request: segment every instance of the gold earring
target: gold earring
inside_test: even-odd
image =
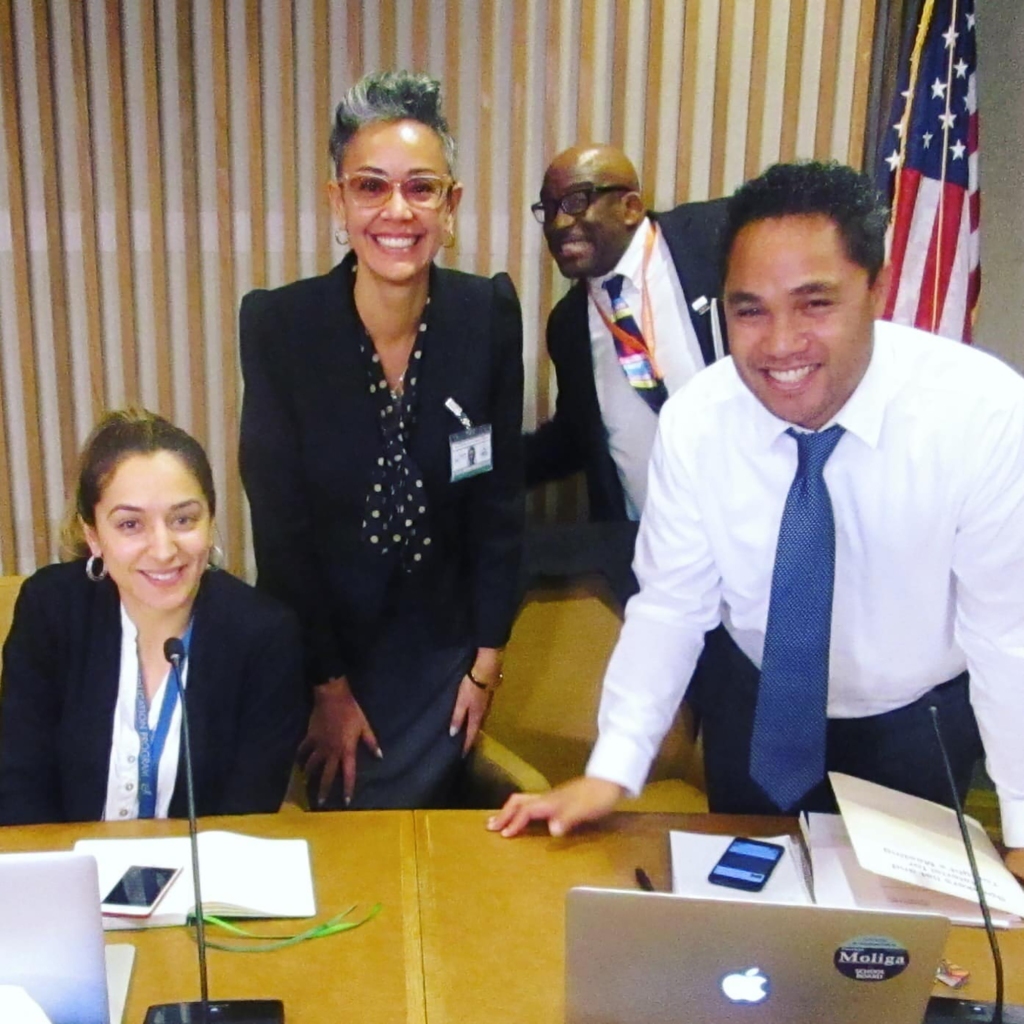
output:
[[[447,227],[446,230],[445,235],[442,241],[443,248],[454,248],[456,241],[455,233],[451,227]]]

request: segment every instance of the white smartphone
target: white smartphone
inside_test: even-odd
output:
[[[150,915],[181,872],[181,867],[130,866],[101,903],[101,911],[106,914],[133,917],[144,917]]]

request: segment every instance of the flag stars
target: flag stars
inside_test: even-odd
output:
[[[967,72],[970,66],[961,58],[954,66],[957,78],[966,78]]]
[[[968,30],[974,31],[975,27],[975,23],[976,17],[973,11],[966,14],[966,23]]]
[[[939,120],[945,130],[952,130],[956,120],[956,115],[947,112],[939,115]]]
[[[966,151],[966,146],[958,139],[950,148],[950,152],[954,160],[962,160]]]
[[[900,163],[900,153],[898,149],[894,149],[893,151],[885,160],[892,172],[896,171]]]
[[[904,132],[904,127],[902,121],[893,124],[893,128],[895,131],[898,138],[902,140]]]
[[[931,87],[932,93],[932,98],[945,99],[947,84],[936,78]]]
[[[955,46],[956,42],[959,37],[959,33],[955,31],[955,27],[951,24],[948,30],[942,34],[942,37],[945,41],[945,46],[947,49],[951,49]]]
[[[922,136],[922,140],[923,148],[928,149],[933,137],[933,133],[929,132],[925,132]]]

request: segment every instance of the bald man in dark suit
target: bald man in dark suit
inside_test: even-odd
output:
[[[637,525],[646,495],[646,472],[661,401],[687,383],[696,372],[726,353],[726,346],[715,300],[719,290],[719,233],[724,213],[724,200],[685,204],[660,215],[645,210],[635,169],[622,150],[605,145],[576,146],[558,155],[547,169],[538,202],[531,207],[543,227],[548,246],[563,275],[575,283],[550,313],[546,342],[556,372],[558,391],[555,415],[526,438],[527,486],[534,486],[585,472],[591,528],[534,545],[534,569],[542,573],[554,563],[569,571],[602,570],[622,604],[637,588],[630,566]],[[623,314],[632,318],[632,338],[615,337]]]

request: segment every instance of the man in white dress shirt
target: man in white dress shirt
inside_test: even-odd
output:
[[[514,796],[488,825],[512,836],[533,820],[546,820],[553,835],[610,812],[623,794],[638,794],[711,630],[716,674],[702,697],[711,810],[762,812],[827,807],[832,799],[824,771],[842,770],[942,802],[950,802],[929,709],[936,705],[961,792],[982,749],[998,792],[1009,866],[1024,875],[1024,499],[1024,379],[988,354],[932,335],[876,320],[889,286],[884,260],[885,211],[869,180],[839,165],[801,164],[773,167],[732,196],[725,234],[725,305],[732,355],[698,377],[662,411],[634,564],[642,590],[628,605],[625,624],[605,677],[597,741],[585,776],[542,796]],[[798,587],[787,592],[778,579],[792,488],[804,470],[806,433],[834,436],[817,477],[827,487],[834,534],[834,587],[825,631],[820,764],[816,783],[793,799],[775,800],[754,755],[768,672],[769,628],[808,596]],[[783,732],[815,715],[810,692],[775,723]],[[800,632],[784,641],[802,654]]]

